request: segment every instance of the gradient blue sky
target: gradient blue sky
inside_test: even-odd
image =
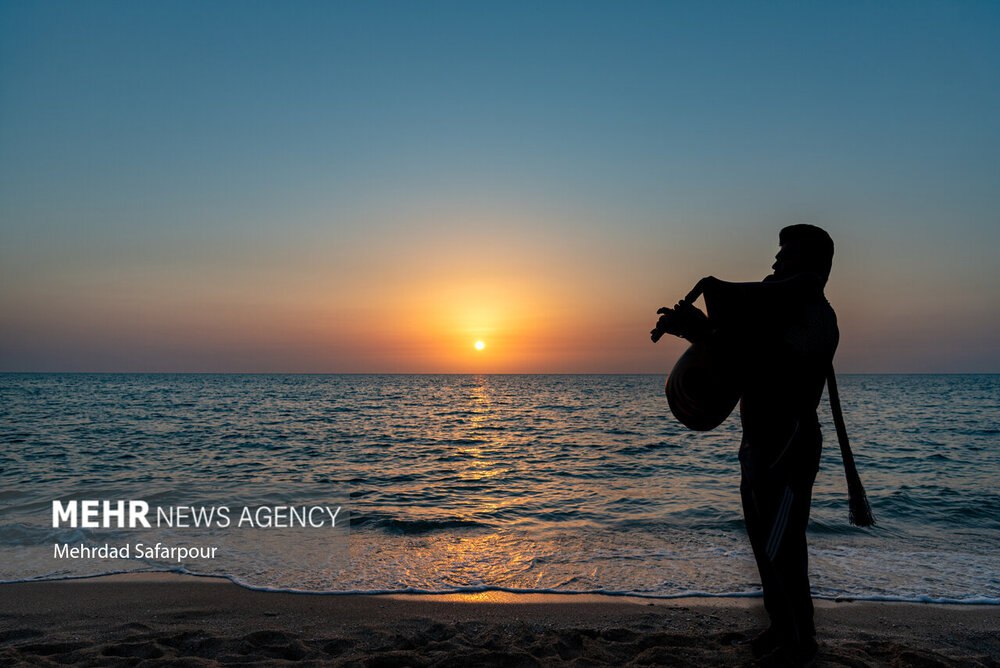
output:
[[[1000,4],[991,2],[553,3],[6,2],[0,13],[0,370],[185,371],[396,371],[665,372],[682,348],[681,342],[648,343],[657,307],[674,303],[702,275],[750,281],[768,273],[781,225],[808,221],[827,227],[838,246],[828,295],[841,317],[840,370],[1000,372]],[[475,338],[487,340],[486,352],[470,351]]]

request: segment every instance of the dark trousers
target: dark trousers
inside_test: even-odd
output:
[[[810,509],[812,488],[818,468],[821,440],[818,427],[798,430],[791,440],[780,447],[763,449],[744,442],[740,455],[742,473],[741,494],[745,521],[761,580],[765,607],[774,629],[785,642],[798,643],[815,636],[809,579],[806,533]]]

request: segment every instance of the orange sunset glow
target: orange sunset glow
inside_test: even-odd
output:
[[[316,13],[280,10],[260,24],[261,35],[320,31],[322,39],[238,39],[226,11],[191,22],[191,44],[166,35],[178,27],[137,9],[127,20],[109,5],[51,12],[7,2],[3,12],[0,178],[0,371],[386,373],[665,373],[683,346],[647,341],[658,307],[672,305],[703,276],[754,282],[769,274],[779,228],[808,221],[829,230],[838,248],[827,293],[841,319],[840,367],[845,371],[984,371],[997,369],[998,280],[995,171],[987,157],[999,116],[991,105],[996,41],[987,32],[935,41],[964,48],[886,59],[895,49],[879,38],[847,52],[832,43],[803,56],[768,43],[737,14],[727,15],[734,38],[715,43],[692,27],[715,25],[719,17],[674,21],[671,7],[570,12],[529,36],[507,7],[495,16],[478,6],[441,14],[418,30],[393,12],[333,5]],[[782,16],[758,19],[787,36]],[[950,96],[929,73],[947,71]],[[958,26],[929,18],[913,25]],[[780,72],[797,86],[775,85]]]

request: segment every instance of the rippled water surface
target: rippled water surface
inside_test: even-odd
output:
[[[94,536],[38,527],[54,498],[145,498],[162,504],[185,503],[196,490],[220,500],[246,498],[249,489],[282,500],[304,485],[350,501],[349,560],[335,565],[316,564],[291,541],[286,561],[256,557],[250,548],[224,566],[187,564],[192,571],[222,574],[254,586],[321,591],[444,590],[491,587],[534,590],[622,592],[666,596],[692,592],[739,594],[757,591],[757,580],[741,519],[738,490],[738,415],[710,434],[688,432],[670,418],[658,376],[411,376],[2,374],[0,378],[0,581],[164,567],[140,560],[84,565],[27,557],[59,540],[89,540]],[[810,541],[812,580],[817,595],[1000,600],[1000,456],[1000,375],[929,376],[861,375],[841,378],[842,401],[860,469],[879,524],[869,531],[849,527],[843,471],[827,405],[821,404],[826,449],[814,496]]]

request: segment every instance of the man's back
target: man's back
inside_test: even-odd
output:
[[[780,305],[780,312],[769,314],[770,322],[760,327],[757,335],[751,337],[744,348],[743,393],[740,408],[744,436],[743,449],[752,448],[757,454],[770,459],[786,446],[796,431],[818,429],[817,409],[839,339],[836,314],[825,298],[820,294],[803,301],[791,300]]]

